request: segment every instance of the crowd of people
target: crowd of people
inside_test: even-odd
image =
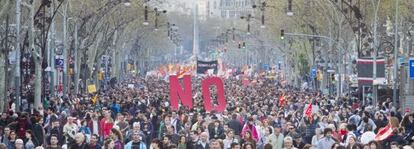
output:
[[[169,85],[167,80],[149,77],[146,78],[132,78],[120,83],[113,88],[93,94],[73,95],[66,97],[53,97],[38,110],[20,112],[10,111],[1,114],[0,123],[0,149],[30,149],[39,148],[58,149],[62,148],[79,149],[211,149],[343,149],[405,149],[414,148],[414,122],[413,113],[395,108],[389,100],[382,102],[377,105],[362,105],[360,99],[347,96],[336,99],[330,96],[310,91],[305,91],[282,85],[277,81],[258,78],[247,86],[242,84],[241,79],[231,78],[225,80],[225,94],[227,102],[226,110],[222,112],[205,112],[200,87],[200,79],[193,79],[193,108],[189,109],[182,105],[178,110],[171,110],[169,100]],[[304,110],[309,108],[308,103],[313,105],[310,115]]]

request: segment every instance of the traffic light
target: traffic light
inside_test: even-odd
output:
[[[246,44],[247,43],[243,42],[243,48],[246,48]]]
[[[331,74],[331,81],[335,81],[335,74]]]
[[[148,25],[148,6],[145,6],[144,11],[144,23],[142,24],[147,25]]]
[[[241,49],[241,43],[239,42],[238,44],[238,48]]]
[[[292,12],[292,0],[288,0],[288,12]]]
[[[281,31],[281,37],[280,37],[283,41],[284,37],[284,33],[285,35],[283,28]]]

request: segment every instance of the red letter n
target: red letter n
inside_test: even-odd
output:
[[[190,110],[193,106],[192,101],[192,94],[191,81],[191,77],[187,75],[185,76],[184,76],[183,80],[184,88],[182,88],[179,82],[178,77],[174,75],[169,77],[170,85],[170,103],[172,110],[178,110],[179,106],[179,101],[180,99],[183,105],[183,106],[187,106]]]

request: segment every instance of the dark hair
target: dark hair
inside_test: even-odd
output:
[[[234,142],[232,143],[231,144],[231,148],[233,148],[238,145],[240,144],[235,142]]]
[[[333,133],[331,132],[334,131],[330,128],[325,128],[324,131],[324,135],[325,135],[329,132]]]
[[[106,149],[110,147],[108,147],[109,145],[113,140],[109,138],[108,138],[104,141],[103,148],[105,148]]]
[[[232,117],[232,119],[237,119],[237,114],[233,114]]]
[[[271,127],[267,127],[267,128],[269,131],[271,135],[273,133],[273,129]]]
[[[112,133],[116,134],[116,136],[117,136],[119,141],[121,142],[125,141],[124,140],[122,133],[117,129],[113,128],[111,130]]]
[[[356,125],[354,124],[347,124],[346,128],[348,129],[346,130],[352,131],[356,130]]]
[[[346,148],[338,143],[334,143],[331,147],[331,149],[332,149],[337,145],[338,145],[337,149],[344,149]]]
[[[310,149],[312,146],[313,145],[307,144],[302,148],[305,149]]]
[[[376,149],[381,149],[382,148],[377,141],[373,140],[374,141],[370,141],[368,144],[370,147],[372,144],[376,144],[374,145],[378,148]]]
[[[393,141],[393,142],[390,143],[390,145],[397,145],[398,146],[399,145],[398,142]]]
[[[363,122],[368,123],[369,119],[368,117],[363,117]]]
[[[153,139],[151,143],[156,144],[157,144],[159,148],[163,148],[163,146],[162,142],[158,139]]]
[[[99,139],[99,135],[95,134],[93,134],[91,135]]]
[[[171,141],[172,140],[172,136],[170,135],[164,135],[164,138],[166,138]]]
[[[273,148],[271,144],[265,144],[264,147],[264,149],[272,149]]]
[[[26,130],[26,133],[29,133],[31,137],[32,140],[34,136],[32,130]]]

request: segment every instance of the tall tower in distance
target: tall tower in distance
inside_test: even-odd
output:
[[[197,59],[197,58],[199,51],[199,35],[198,18],[198,0],[194,0],[193,9],[193,57],[196,61]]]

